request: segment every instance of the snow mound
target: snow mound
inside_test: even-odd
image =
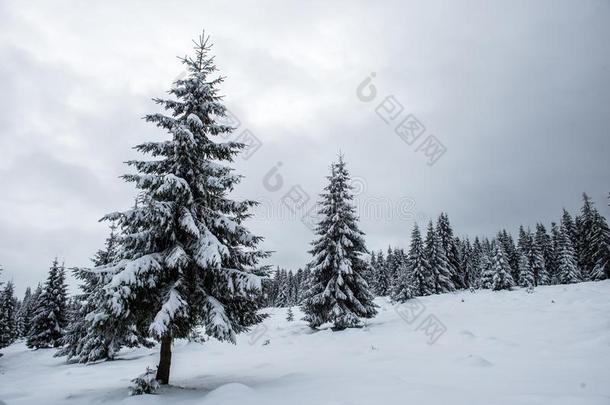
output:
[[[457,363],[467,366],[478,367],[489,367],[493,365],[493,364],[484,358],[478,355],[469,354],[468,356],[458,359]]]
[[[210,403],[219,404],[225,402],[229,403],[234,400],[252,398],[256,393],[254,389],[249,386],[242,383],[229,383],[220,386],[209,393],[206,397],[206,401]]]
[[[467,338],[475,338],[475,337],[474,333],[468,330],[463,330],[459,332],[461,335]]]

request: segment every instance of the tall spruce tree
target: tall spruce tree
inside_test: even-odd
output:
[[[428,261],[426,252],[418,225],[415,223],[411,236],[410,248],[407,261],[407,271],[410,276],[408,281],[410,282],[414,296],[423,296],[431,294],[435,292],[435,285],[433,276]]]
[[[9,281],[0,293],[0,348],[4,348],[14,342],[19,337],[16,313],[16,304],[17,300],[14,296],[14,286],[11,280]]]
[[[505,258],[510,268],[513,280],[518,279],[519,273],[519,269],[518,264],[519,260],[519,256],[517,248],[515,245],[512,235],[504,229],[497,235],[497,240],[499,241],[504,252]]]
[[[564,208],[562,212],[561,224],[564,228],[564,233],[569,237],[573,247],[576,249],[577,241],[577,234],[575,221],[567,210]]]
[[[170,140],[142,143],[135,150],[153,156],[153,160],[139,160],[127,162],[137,173],[124,176],[125,181],[134,182],[141,193],[141,200],[135,209],[108,215],[104,219],[116,221],[122,233],[119,260],[111,265],[101,267],[98,271],[112,271],[112,279],[105,287],[107,304],[102,312],[111,320],[119,320],[143,335],[149,335],[161,343],[159,364],[156,377],[161,384],[169,383],[171,360],[171,347],[174,339],[189,337],[201,327],[205,334],[222,341],[236,342],[236,335],[261,321],[264,316],[257,313],[261,283],[260,276],[267,270],[257,265],[259,260],[270,254],[257,248],[262,238],[251,233],[242,223],[251,216],[250,212],[256,201],[236,201],[229,198],[229,194],[241,179],[228,164],[247,146],[242,143],[224,140],[234,129],[219,123],[218,118],[227,114],[217,87],[225,80],[216,74],[217,70],[210,52],[209,37],[202,36],[195,43],[195,55],[180,59],[187,73],[185,77],[176,81],[169,92],[171,98],[153,100],[168,112],[146,115],[145,120],[168,132]]]
[[[506,253],[498,238],[494,244],[492,263],[491,267],[493,273],[491,289],[495,290],[510,289],[514,286],[514,279],[512,278],[510,266],[508,262]]]
[[[428,226],[425,246],[428,262],[434,285],[434,293],[443,293],[455,291],[455,286],[452,280],[452,274],[442,242],[439,234],[434,228],[432,221],[430,221]]]
[[[291,270],[290,273],[290,291],[291,306],[295,306],[299,303],[299,299],[298,297],[299,295],[298,290],[299,282],[297,278],[297,274]]]
[[[275,301],[275,307],[285,307],[289,305],[289,293],[288,278],[287,273],[285,269],[278,269],[278,273],[277,280],[278,285],[277,288],[277,295]]]
[[[67,305],[67,286],[65,282],[65,270],[63,265],[60,265],[56,257],[51,266],[47,280],[38,298],[29,334],[26,343],[29,348],[40,348],[59,347],[62,343],[62,337],[68,322]]]
[[[545,285],[549,284],[549,277],[546,269],[541,247],[536,240],[534,234],[528,230],[528,237],[530,244],[528,259],[532,268],[534,279],[534,285]]]
[[[574,246],[578,256],[578,261],[585,279],[598,280],[602,280],[610,277],[610,231],[606,219],[600,214],[587,194],[583,192],[583,205],[579,219],[579,225],[577,228],[577,242]]]
[[[455,288],[459,289],[461,288],[465,288],[464,279],[464,269],[460,267],[459,252],[457,243],[447,214],[445,213],[441,213],[438,218],[436,227],[436,231],[438,234],[446,256],[449,270],[451,274],[451,280]]]
[[[373,284],[371,287],[372,292],[377,296],[385,296],[389,294],[391,287],[391,279],[389,274],[388,267],[386,264],[386,260],[383,255],[383,252],[380,250],[377,255],[376,263],[377,267],[373,271]]]
[[[526,232],[522,225],[519,229],[518,249],[519,257],[519,273],[518,284],[523,287],[527,288],[531,288],[535,286],[535,276],[531,258],[533,246],[533,241],[529,232]]]
[[[553,247],[551,238],[548,234],[543,224],[539,223],[536,226],[536,231],[534,239],[535,246],[542,257],[542,263],[543,270],[536,273],[536,285],[547,285],[551,283],[551,277],[554,272],[553,267],[555,261],[553,253]]]
[[[597,213],[596,212],[594,225],[592,231],[591,241],[593,248],[591,251],[594,265],[589,274],[590,279],[594,281],[604,280],[610,278],[610,229],[606,220],[601,214]]]
[[[400,302],[403,303],[408,300],[414,297],[414,290],[412,284],[412,275],[406,263],[402,263],[397,270],[391,293],[391,299],[396,302]]]
[[[477,287],[477,282],[480,276],[478,272],[478,268],[479,252],[476,252],[472,244],[467,237],[465,240],[461,242],[461,267],[463,268],[464,280],[464,287],[469,289],[473,289]]]
[[[520,252],[519,255],[520,256],[519,263],[519,278],[518,282],[519,286],[524,287],[528,289],[532,289],[534,287],[535,281],[534,273],[528,258],[524,253]]]
[[[375,273],[378,267],[377,262],[377,256],[375,252],[371,252],[370,255],[369,264],[362,275],[365,279],[370,288],[372,293],[376,295],[375,288]]]
[[[560,235],[560,228],[555,222],[551,222],[551,233],[552,253],[553,251],[552,260],[552,271],[550,274],[551,284],[560,284],[559,275],[559,257],[560,251],[559,247]]]
[[[491,253],[486,250],[484,250],[481,257],[480,266],[480,270],[481,276],[479,286],[484,289],[489,289],[493,288],[494,282],[494,275],[495,273],[492,260]]]
[[[479,238],[475,237],[473,244],[472,242],[471,257],[470,263],[471,261],[472,270],[468,272],[471,273],[470,280],[470,289],[476,289],[481,287],[482,265],[481,265],[483,258],[483,248]]]
[[[295,304],[299,306],[302,300],[303,291],[302,286],[303,285],[304,273],[303,269],[299,268],[297,271],[295,279],[295,286],[296,292],[295,296],[296,300]]]
[[[32,293],[31,297],[32,307],[32,315],[31,322],[30,326],[32,326],[34,317],[37,309],[39,307],[40,301],[40,296],[42,295],[43,287],[42,283],[39,282],[36,287],[36,288]],[[28,336],[27,334],[26,337]]]
[[[399,264],[395,253],[391,246],[388,246],[387,251],[385,262],[385,270],[387,274],[388,280],[388,289],[390,293],[396,280],[396,279],[399,268]]]
[[[303,274],[301,283],[299,287],[301,291],[301,298],[299,303],[300,305],[302,304],[307,292],[310,288],[311,278],[311,272],[310,265],[306,264],[303,270]]]
[[[570,230],[564,226],[564,222],[562,221],[559,234],[558,247],[558,273],[559,281],[563,284],[578,283],[582,278],[572,241],[570,237]]]
[[[26,337],[29,332],[33,314],[33,309],[34,303],[32,297],[32,292],[30,287],[27,287],[22,301],[18,311],[17,316],[18,329],[19,337]]]
[[[370,318],[376,315],[376,306],[373,302],[373,295],[362,275],[367,264],[362,257],[367,251],[363,237],[364,233],[358,228],[353,199],[351,181],[342,155],[337,162],[331,166],[331,174],[327,177],[329,182],[321,196],[320,209],[321,220],[316,229],[317,239],[312,243],[311,286],[302,305],[306,320],[312,329],[330,321],[337,330],[357,326],[361,323],[360,318]]]

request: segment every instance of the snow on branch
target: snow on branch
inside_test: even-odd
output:
[[[120,261],[120,267],[124,266],[123,270],[119,272],[113,277],[108,286],[111,288],[116,288],[122,285],[142,285],[147,279],[145,275],[154,271],[158,271],[162,269],[162,256],[156,252],[130,261]]]
[[[181,246],[177,245],[171,249],[169,253],[165,258],[165,263],[169,269],[181,268],[185,266],[189,263],[190,259],[188,255]]]
[[[200,232],[191,213],[186,208],[181,210],[181,214],[179,219],[179,223],[182,229],[189,234],[196,238],[200,238]]]
[[[161,337],[168,332],[168,326],[173,322],[174,318],[182,313],[186,305],[186,303],[180,295],[176,288],[178,284],[177,282],[170,290],[167,299],[155,317],[149,328],[150,333],[155,336]]]
[[[222,274],[226,276],[228,284],[230,288],[233,292],[237,292],[242,294],[249,290],[261,290],[261,277],[257,275],[243,271],[235,269],[222,269]]]
[[[205,327],[207,333],[221,340],[228,340],[234,343],[235,341],[235,333],[232,328],[231,323],[225,311],[223,304],[215,298],[211,296],[206,297],[206,302],[208,309],[207,321]]]
[[[195,247],[194,258],[197,264],[203,268],[214,267],[219,268],[221,265],[223,256],[229,256],[229,249],[222,243],[218,239],[215,235],[210,232],[205,226],[202,231],[203,233],[199,239]]]

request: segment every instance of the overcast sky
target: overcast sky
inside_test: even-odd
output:
[[[587,191],[607,217],[610,186],[610,1],[585,1],[485,1],[309,2],[261,1],[243,2],[124,2],[0,1],[0,191],[0,263],[5,268],[1,280],[14,279],[18,293],[44,279],[52,257],[59,256],[68,266],[85,265],[107,236],[107,226],[97,220],[108,212],[129,208],[135,194],[132,186],[116,178],[128,169],[122,162],[135,156],[131,147],[145,140],[160,139],[165,135],[140,117],[157,109],[150,99],[162,95],[183,69],[176,58],[191,51],[191,40],[203,30],[212,35],[217,65],[227,78],[222,89],[228,107],[240,121],[238,133],[248,129],[262,144],[249,158],[236,161],[237,170],[246,177],[234,195],[263,201],[250,227],[266,238],[264,248],[276,251],[269,263],[294,268],[306,264],[312,233],[281,201],[285,193],[302,191],[310,196],[303,209],[312,205],[339,150],[344,153],[356,185],[363,229],[370,249],[407,244],[414,220],[422,223],[446,210],[458,235],[493,235],[498,229],[558,220],[563,206],[574,212],[581,206],[581,192]],[[410,145],[393,131],[409,113],[425,127],[425,132]],[[433,134],[447,151],[432,165],[420,147]],[[367,97],[357,97],[357,87],[373,72],[375,77],[364,88]]]

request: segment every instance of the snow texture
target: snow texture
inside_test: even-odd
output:
[[[456,405],[607,405],[610,401],[607,369],[610,362],[610,325],[608,321],[610,280],[567,285],[539,286],[532,295],[518,287],[511,291],[480,290],[473,294],[467,291],[417,298],[417,307],[424,311],[413,320],[398,307],[383,298],[375,299],[381,310],[364,328],[333,331],[326,329],[313,333],[301,319],[303,314],[295,307],[295,322],[286,321],[286,309],[269,309],[271,316],[249,333],[237,336],[238,346],[211,340],[204,345],[179,340],[175,344],[171,386],[160,388],[156,395],[129,396],[129,380],[157,362],[159,348],[122,350],[119,360],[92,365],[66,364],[64,359],[53,358],[54,350],[28,350],[22,342],[2,350],[4,356],[0,358],[0,399],[9,405],[58,404],[134,404],[217,405],[239,404],[262,405],[348,405],[401,404]],[[433,345],[419,325],[432,314],[445,325],[446,331]]]

